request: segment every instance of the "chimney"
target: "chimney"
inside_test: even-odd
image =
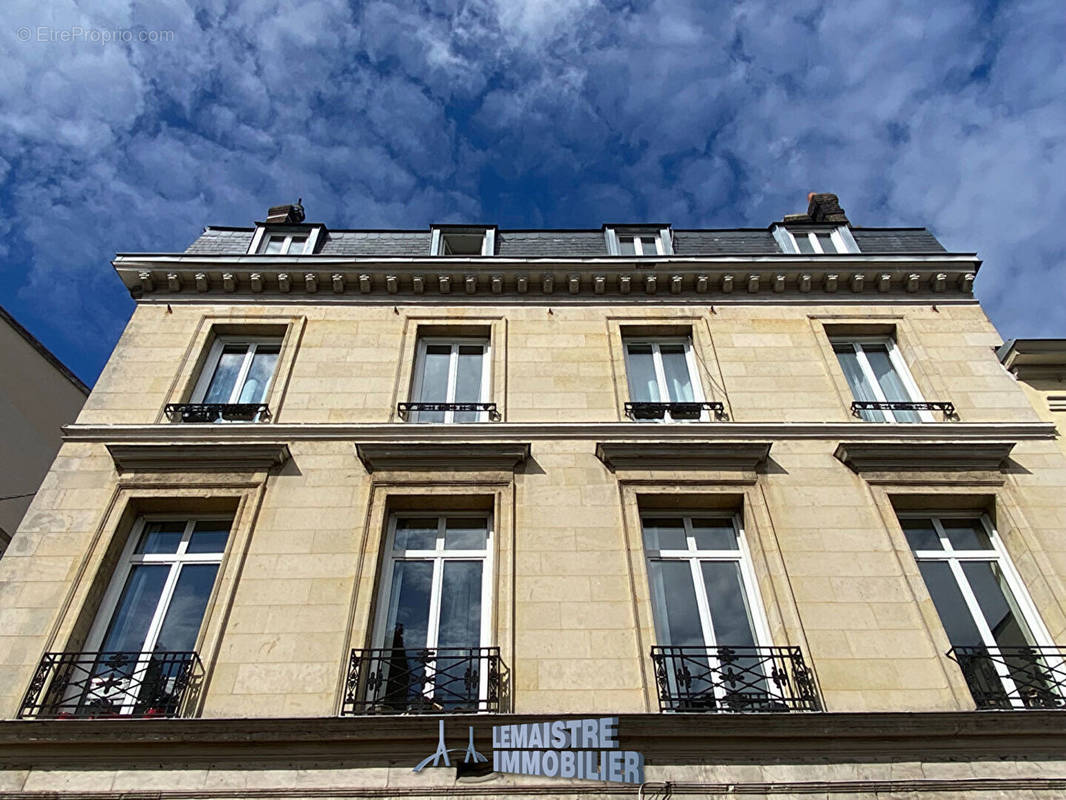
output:
[[[830,193],[812,193],[808,195],[809,204],[807,214],[814,223],[836,223],[848,225],[849,221],[839,203],[837,195]]]
[[[299,224],[303,222],[305,218],[305,214],[302,204],[302,198],[298,198],[297,204],[291,205],[282,205],[269,208],[265,222],[269,224]]]

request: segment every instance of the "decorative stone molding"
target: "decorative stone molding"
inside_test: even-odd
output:
[[[360,443],[355,446],[359,458],[370,473],[384,471],[478,471],[512,472],[529,458],[531,446],[528,442],[468,442],[440,443],[416,442]]]
[[[834,453],[835,457],[871,483],[984,483],[999,484],[1003,482],[1002,470],[1016,442],[1003,440],[963,441],[857,441],[840,443]]]
[[[601,441],[596,444],[596,455],[611,471],[692,470],[740,473],[741,478],[754,483],[756,470],[767,459],[771,446],[771,442],[745,441],[660,441]]]
[[[134,297],[165,297],[167,301],[195,300],[198,294],[230,293],[237,298],[262,293],[314,295],[324,286],[332,287],[332,295],[373,299],[378,296],[423,297],[428,300],[461,293],[474,301],[509,295],[539,296],[573,303],[625,297],[639,291],[647,295],[693,301],[708,294],[731,294],[743,291],[745,298],[771,302],[782,297],[819,291],[838,295],[834,302],[866,302],[874,294],[886,299],[918,293],[937,294],[939,303],[952,296],[972,301],[972,282],[981,261],[969,254],[917,255],[848,255],[670,256],[641,267],[618,257],[558,258],[495,258],[483,264],[456,258],[442,259],[302,256],[280,264],[276,257],[254,256],[120,255],[112,263]],[[327,303],[332,296],[319,294],[314,301]],[[303,281],[292,280],[292,271],[298,268]]]
[[[631,442],[651,441],[667,443],[691,441],[697,435],[700,441],[739,442],[789,440],[821,440],[852,443],[916,443],[949,441],[965,444],[989,441],[1054,441],[1057,427],[1051,422],[975,423],[966,422],[918,424],[896,423],[867,423],[858,421],[839,423],[716,422],[698,426],[641,424],[629,422],[573,423],[548,422],[538,423],[497,422],[492,424],[418,425],[407,423],[230,423],[212,426],[189,426],[166,423],[148,424],[74,424],[63,427],[64,440],[114,443],[202,442],[351,441],[359,443],[422,442],[459,443],[473,441],[525,441],[550,439]]]
[[[195,443],[111,443],[106,446],[119,472],[132,471],[225,471],[229,472],[246,471],[252,472],[268,470],[284,463],[291,457],[287,444],[276,442],[250,442],[236,443],[203,442]]]

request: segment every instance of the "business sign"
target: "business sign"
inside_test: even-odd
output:
[[[492,770],[501,773],[639,784],[644,782],[644,760],[641,752],[618,749],[618,717],[596,718],[498,725],[492,727]],[[473,726],[468,726],[468,743],[466,748],[446,748],[443,718],[439,722],[439,737],[437,750],[413,768],[416,773],[428,766],[452,766],[450,753],[463,753],[463,765],[487,764],[490,760],[474,747]]]

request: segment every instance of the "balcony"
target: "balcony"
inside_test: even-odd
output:
[[[863,412],[929,412],[938,411],[943,413],[946,419],[956,419],[957,415],[953,403],[944,401],[856,401],[851,404],[851,415],[870,421],[880,421]],[[888,421],[893,421],[891,417]]]
[[[45,653],[18,712],[19,718],[56,719],[73,718],[164,718],[181,716],[204,671],[196,652],[112,652],[88,653]]]
[[[352,650],[341,715],[386,714],[425,714],[498,712],[500,704],[501,661],[498,647],[483,648],[387,649],[356,649]]]
[[[1066,650],[1055,647],[1021,646],[1017,647],[998,647],[973,646],[952,648],[946,655],[959,664],[978,709],[1004,709],[1008,710],[1043,709],[1065,709],[1066,703]]]
[[[450,403],[438,402],[406,402],[397,404],[397,414],[403,420],[413,422],[475,422],[480,421],[481,415],[487,413],[489,419],[494,421],[501,419],[495,403],[471,402]],[[460,414],[468,416],[463,418],[458,418]]]
[[[801,711],[821,711],[821,705],[817,688],[798,647],[761,647],[741,646],[693,647],[653,646],[651,654],[654,665],[661,711],[682,712],[753,713]]]
[[[269,407],[265,404],[246,403],[226,404],[187,403],[172,403],[165,406],[165,412],[170,421],[179,420],[185,423],[251,422],[263,421],[270,418]]]
[[[626,402],[624,408],[626,417],[636,420],[664,420],[668,413],[671,420],[700,420],[705,410],[711,412],[716,420],[724,417],[724,405],[720,402]]]

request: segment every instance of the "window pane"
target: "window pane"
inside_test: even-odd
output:
[[[1024,646],[1032,644],[1031,634],[1022,617],[1000,567],[992,562],[962,562],[962,569],[972,589],[998,647]]]
[[[942,550],[942,544],[931,520],[927,519],[916,519],[909,518],[899,520],[911,550]]]
[[[705,646],[690,566],[687,561],[666,561],[654,560],[649,562],[652,600],[657,628],[660,638],[666,639],[661,644],[675,646]]]
[[[643,255],[653,255],[657,254],[656,240],[655,237],[641,237],[641,240]]]
[[[458,359],[454,402],[481,402],[482,378],[484,347],[480,345],[460,345],[458,349]],[[476,422],[479,417],[479,412],[454,412],[454,422]]]
[[[814,254],[815,251],[809,239],[808,233],[795,233],[794,236],[800,254]]]
[[[917,563],[939,615],[950,642],[954,646],[979,646],[983,644],[982,638],[947,562],[943,561],[923,561]]]
[[[435,516],[431,518],[398,518],[396,525],[395,550],[435,550],[438,530],[438,520]]]
[[[447,402],[447,390],[451,350],[451,346],[447,344],[428,344],[425,351],[420,385],[417,392],[416,402],[439,403]],[[444,412],[432,411],[422,411],[417,413],[417,422],[444,422]]]
[[[731,520],[725,519],[701,518],[694,518],[691,522],[696,548],[700,550],[738,550],[739,546],[736,530]]]
[[[482,572],[482,561],[445,561],[443,565],[443,580],[441,598],[440,620],[437,643],[439,647],[480,647]]]
[[[631,401],[636,402],[660,402],[660,394],[656,377],[651,346],[647,345],[632,344],[627,346],[629,356],[628,365],[628,378]]]
[[[242,403],[261,403],[265,400],[267,388],[274,371],[280,350],[279,346],[258,346],[256,351],[237,402]]]
[[[402,650],[406,648],[425,648],[427,641],[428,620],[433,567],[431,561],[397,561],[394,566],[389,608],[383,647]]]
[[[190,651],[194,649],[206,606],[211,593],[218,568],[217,564],[183,565],[154,649],[158,651]]]
[[[231,344],[223,347],[222,353],[205,395],[203,402],[208,403],[229,403],[239,373],[247,350],[247,345]]]
[[[160,596],[170,570],[168,565],[134,565],[131,570],[101,645],[101,651],[108,652],[119,651],[142,652],[149,626],[157,608]]]
[[[824,254],[825,253],[831,254],[837,252],[836,248],[829,233],[820,233],[816,236]]]
[[[187,553],[224,553],[229,531],[229,523],[225,521],[202,521],[196,523],[187,548]]]
[[[685,347],[681,345],[664,345],[659,346],[669,396],[668,400],[672,402],[694,402],[694,396],[685,353]]]
[[[445,539],[445,550],[484,550],[487,543],[487,532],[484,520],[479,518],[450,518],[446,520]]]
[[[619,237],[619,250],[622,255],[632,255],[636,253],[634,239],[634,237]]]
[[[289,254],[302,254],[306,243],[306,237],[292,237],[288,251]]]
[[[887,401],[908,401],[912,399],[906,389],[901,378],[895,369],[889,356],[887,345],[870,344],[862,346],[875,377]],[[920,418],[916,412],[910,411],[896,411],[891,413],[897,422],[919,422]]]
[[[687,550],[688,546],[682,518],[643,518],[644,545],[646,550],[654,551],[663,550]]]
[[[282,253],[284,245],[284,237],[269,237],[262,252],[269,254],[278,254]]]
[[[139,554],[169,554],[176,553],[186,526],[186,521],[169,521],[167,522],[151,522],[147,523],[135,550]]]
[[[753,622],[738,563],[734,561],[706,561],[701,564],[717,646],[754,646],[756,642]]]
[[[946,535],[953,548],[960,550],[992,550],[993,546],[989,537],[979,519],[949,519],[940,519]]]
[[[873,390],[863,370],[852,345],[847,343],[834,344],[834,349],[842,370],[851,389],[855,400],[860,401],[873,401],[877,400]],[[865,421],[880,422],[885,420],[881,411],[861,411],[861,416]]]

